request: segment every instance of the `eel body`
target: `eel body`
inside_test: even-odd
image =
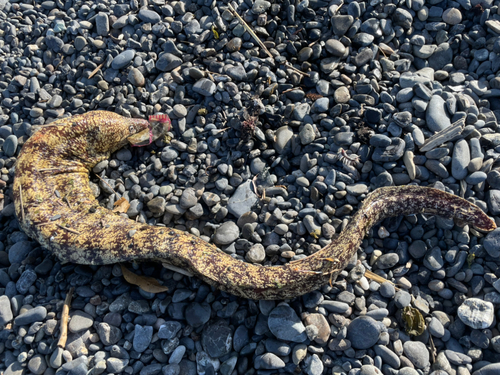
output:
[[[237,296],[254,299],[286,299],[296,297],[321,287],[342,270],[356,251],[368,230],[376,223],[387,217],[420,213],[425,213],[455,218],[468,223],[483,231],[495,230],[495,223],[478,207],[463,199],[436,189],[413,186],[380,188],[367,196],[361,207],[337,239],[313,255],[285,265],[269,267],[247,263],[237,260],[197,237],[171,228],[145,225],[115,214],[99,205],[92,193],[89,183],[89,172],[97,163],[108,158],[111,154],[127,144],[129,138],[148,129],[149,121],[125,118],[110,112],[96,111],[56,121],[35,133],[24,145],[17,162],[13,191],[16,213],[22,228],[26,233],[55,254],[63,261],[89,265],[102,265],[137,260],[157,261],[179,267],[199,277],[209,284]]]

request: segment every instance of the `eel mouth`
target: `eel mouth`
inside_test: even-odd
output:
[[[166,134],[171,128],[171,121],[168,115],[163,114],[161,115],[157,115],[149,116],[149,123],[147,128],[135,134],[128,137],[127,140],[132,147],[142,147],[147,146],[153,142],[157,139]]]

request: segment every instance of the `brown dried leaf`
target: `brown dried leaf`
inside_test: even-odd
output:
[[[120,213],[126,213],[128,210],[130,206],[129,202],[126,200],[127,199],[123,197],[114,203],[114,207],[113,212]]]
[[[156,279],[149,277],[137,275],[127,269],[124,265],[120,265],[121,267],[122,273],[126,281],[131,284],[139,286],[143,290],[150,293],[159,293],[168,291],[167,287],[160,284]]]
[[[315,101],[320,98],[323,98],[323,96],[319,94],[315,93],[306,93],[308,94],[304,95],[312,101]]]

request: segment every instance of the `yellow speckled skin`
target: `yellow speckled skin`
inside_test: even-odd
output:
[[[337,239],[320,251],[306,258],[282,266],[266,267],[238,261],[197,237],[169,228],[144,225],[115,214],[100,206],[93,196],[89,184],[88,173],[94,166],[127,143],[127,137],[148,128],[148,121],[125,118],[110,112],[97,111],[57,121],[34,134],[25,144],[18,158],[14,186],[14,195],[16,214],[24,231],[64,261],[93,265],[101,265],[142,259],[158,261],[183,268],[220,289],[244,298],[261,299],[283,299],[292,298],[319,288],[344,268],[359,246],[367,231],[377,222],[387,217],[424,212],[459,219],[485,231],[493,230],[496,224],[476,206],[465,200],[435,189],[412,186],[380,188],[368,196],[360,209]],[[56,215],[61,215],[59,219],[49,220]],[[324,258],[336,259],[334,263]]]

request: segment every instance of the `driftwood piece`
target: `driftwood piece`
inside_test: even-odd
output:
[[[420,150],[422,152],[426,152],[431,150],[452,139],[458,135],[462,133],[465,127],[465,119],[463,118],[458,120],[450,126],[442,130],[435,134],[425,141]]]
[[[57,346],[63,349],[64,349],[66,344],[68,332],[69,311],[74,288],[72,287],[67,294],[64,302],[61,319],[61,325],[60,329],[61,331],[59,339]]]

